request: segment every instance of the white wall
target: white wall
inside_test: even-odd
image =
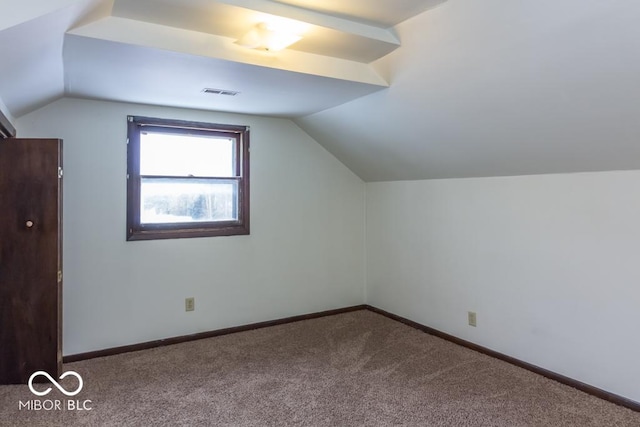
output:
[[[64,354],[71,354],[360,304],[364,298],[364,183],[289,120],[73,99],[62,99],[19,119],[17,125],[21,137],[58,137],[64,139]],[[244,236],[125,242],[126,177],[126,115],[135,115],[247,125],[251,125],[251,236]],[[195,296],[196,311],[189,313],[184,312],[184,298]]]
[[[71,354],[358,304],[364,302],[365,246],[367,253],[367,303],[503,353],[640,402],[640,342],[636,339],[640,316],[640,171],[374,183],[366,184],[366,246],[363,221],[365,184],[288,120],[64,98],[16,121],[22,137],[60,137],[65,140],[64,217],[64,354]],[[128,114],[251,125],[252,235],[244,236],[125,243],[126,118]],[[196,312],[184,313],[184,297],[196,297]],[[478,328],[467,327],[467,310],[478,312]]]
[[[640,317],[640,171],[378,183],[367,184],[367,303],[461,338],[640,402],[640,342],[638,338]],[[477,329],[467,325],[467,311],[477,311]]]

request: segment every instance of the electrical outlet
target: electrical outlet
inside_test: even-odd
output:
[[[469,311],[468,314],[468,323],[470,326],[475,327],[477,326],[476,317],[476,313],[474,312]]]
[[[195,298],[191,297],[185,299],[185,311],[194,311],[195,309]]]

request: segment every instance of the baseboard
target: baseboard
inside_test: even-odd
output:
[[[368,310],[456,344],[509,363],[579,390],[599,398],[630,409],[640,413],[640,403],[624,397],[598,388],[512,357],[462,339],[378,308],[365,304],[349,307],[295,316],[223,329],[175,337],[124,346],[65,356],[63,362],[68,363],[95,358],[148,349],[241,332],[339,314],[362,310]]]
[[[366,309],[402,323],[427,333],[438,337],[459,345],[517,366],[561,383],[570,386],[586,393],[630,409],[635,411],[640,412],[640,403],[616,394],[609,392],[537,366],[467,341],[413,321],[366,304]]]
[[[95,351],[64,356],[63,363],[70,363],[100,357],[110,356],[124,353],[149,349],[164,346],[220,336],[234,333],[248,331],[273,326],[340,314],[367,309],[367,305],[359,305],[349,307],[307,314],[239,326],[187,335],[157,340],[136,344],[104,349]]]

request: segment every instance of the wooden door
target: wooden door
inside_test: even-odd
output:
[[[61,227],[62,197],[61,163],[62,159],[62,141],[55,139],[5,139],[0,141],[0,384],[26,383],[35,371],[44,370],[57,379],[61,373],[62,363],[61,341],[62,231]]]

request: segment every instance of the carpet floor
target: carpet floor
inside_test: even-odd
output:
[[[0,386],[0,425],[5,426],[396,426],[640,426],[640,414],[586,394],[533,373],[429,335],[372,312],[363,310],[348,313],[142,351],[66,364],[63,371],[75,370],[84,378],[84,389],[75,397],[66,397],[54,387],[50,394],[39,399],[63,402],[60,410],[19,410],[19,404],[36,398],[25,385]],[[68,400],[80,401],[91,400],[86,411],[68,411]],[[76,388],[77,380],[67,377],[60,382],[69,390]],[[45,389],[47,384],[37,384],[38,391]]]

